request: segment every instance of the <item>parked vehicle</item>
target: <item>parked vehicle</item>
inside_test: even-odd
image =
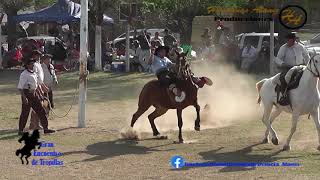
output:
[[[251,42],[254,47],[259,51],[261,50],[262,44],[265,40],[266,41],[270,42],[270,33],[258,33],[252,32],[254,33],[242,33],[235,36],[236,40],[238,41],[238,45],[241,50],[244,46],[246,42]],[[278,40],[278,33],[274,33],[274,37],[275,37],[274,43],[276,44]]]

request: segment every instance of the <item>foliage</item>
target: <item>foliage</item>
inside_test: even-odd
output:
[[[57,2],[57,0],[35,0],[34,3],[35,9],[42,9],[51,5]]]

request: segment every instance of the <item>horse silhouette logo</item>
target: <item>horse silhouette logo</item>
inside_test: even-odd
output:
[[[279,14],[279,20],[281,24],[285,27],[289,29],[298,29],[304,26],[307,21],[307,14],[306,10],[299,6],[295,5],[290,5],[281,9],[280,13]]]
[[[39,150],[41,146],[41,142],[38,141],[40,137],[40,135],[39,130],[34,130],[30,137],[28,132],[25,132],[21,138],[18,141],[20,144],[23,140],[25,144],[23,148],[17,150],[16,152],[16,156],[19,156],[20,153],[21,155],[20,157],[22,164],[24,164],[23,158],[25,155],[26,164],[29,164],[28,158],[31,156],[31,152],[34,148],[35,150],[37,145]]]

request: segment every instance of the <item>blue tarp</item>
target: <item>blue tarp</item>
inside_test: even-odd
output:
[[[53,5],[33,13],[28,14],[24,14],[18,15],[13,17],[13,20],[17,22],[27,21],[40,22],[56,22],[61,24],[65,24],[73,21],[77,21],[80,20],[81,8],[80,4],[72,2],[73,1],[67,0],[58,0],[58,2],[57,3]],[[105,15],[104,14],[104,19],[103,17],[104,22],[109,23],[114,23],[113,19]]]

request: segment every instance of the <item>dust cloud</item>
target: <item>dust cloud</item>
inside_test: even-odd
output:
[[[204,61],[197,61],[192,63],[192,69],[196,76],[205,76],[210,78],[213,82],[213,86],[205,86],[198,91],[198,101],[201,107],[201,129],[215,128],[232,125],[233,124],[260,118],[260,109],[256,102],[257,94],[255,87],[256,80],[253,75],[249,75],[244,73],[241,73],[231,65],[216,62]],[[176,111],[174,110],[169,110],[166,114],[156,119],[155,122],[159,131],[164,132],[178,129]],[[183,130],[194,130],[194,122],[196,118],[196,111],[194,107],[190,106],[183,111]],[[137,120],[134,129],[140,132],[152,132],[147,116],[155,109],[152,107]],[[130,115],[131,115],[135,112],[133,111]]]

